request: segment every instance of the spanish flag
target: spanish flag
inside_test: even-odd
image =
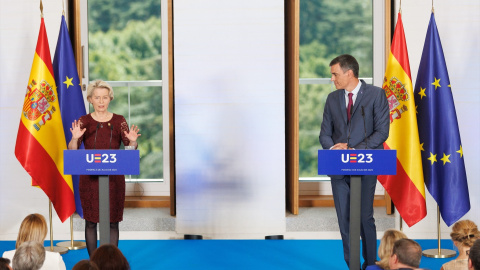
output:
[[[62,223],[75,212],[75,204],[71,175],[63,175],[63,152],[66,148],[66,143],[60,111],[56,86],[54,78],[48,41],[43,16],[42,16],[38,40],[25,96],[15,149],[15,155],[19,161],[32,178],[32,185],[40,187],[50,199]]]
[[[412,226],[421,220],[426,216],[426,210],[425,189],[423,175],[421,153],[417,124],[415,102],[413,94],[413,90],[407,50],[404,31],[400,13],[399,12],[386,70],[383,85],[388,100],[390,112],[390,130],[389,137],[384,144],[385,149],[393,149],[397,150],[397,174],[388,176],[379,176],[378,179],[391,197],[394,204],[402,218],[404,219],[408,226]]]

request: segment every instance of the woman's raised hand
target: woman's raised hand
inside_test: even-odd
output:
[[[136,140],[142,135],[138,133],[139,131],[139,130],[138,126],[132,125],[129,131],[130,132],[124,131],[126,138],[128,138],[130,142],[136,142]]]
[[[77,140],[85,133],[86,129],[86,128],[81,129],[80,126],[80,121],[74,120],[74,122],[72,124],[72,128],[70,128],[70,130],[72,134],[72,140]]]

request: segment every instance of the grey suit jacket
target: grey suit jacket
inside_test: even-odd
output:
[[[384,90],[378,87],[366,84],[362,79],[362,84],[354,104],[350,124],[347,124],[347,117],[345,97],[345,90],[336,90],[328,95],[324,110],[319,139],[321,144],[324,149],[329,149],[337,143],[348,143],[349,147],[357,149],[383,149],[383,142],[389,137],[389,109],[388,104]],[[365,117],[365,129],[362,113],[362,106],[364,109]],[[368,147],[365,146],[368,141]],[[365,140],[365,133],[367,138]]]

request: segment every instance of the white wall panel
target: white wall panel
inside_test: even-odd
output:
[[[284,21],[283,1],[265,0],[230,1],[216,0],[203,1],[183,0],[174,2],[174,72],[177,214],[176,226],[179,233],[208,235],[219,238],[221,234],[250,233],[278,234],[285,232],[285,132]]]

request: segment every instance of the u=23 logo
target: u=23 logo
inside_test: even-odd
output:
[[[341,159],[343,163],[371,163],[373,162],[373,158],[372,155],[374,154],[364,154],[360,153],[358,154],[342,154],[342,155]]]
[[[86,154],[86,161],[89,163],[116,163],[117,159],[116,158],[116,154],[109,154],[103,153],[105,154]]]

